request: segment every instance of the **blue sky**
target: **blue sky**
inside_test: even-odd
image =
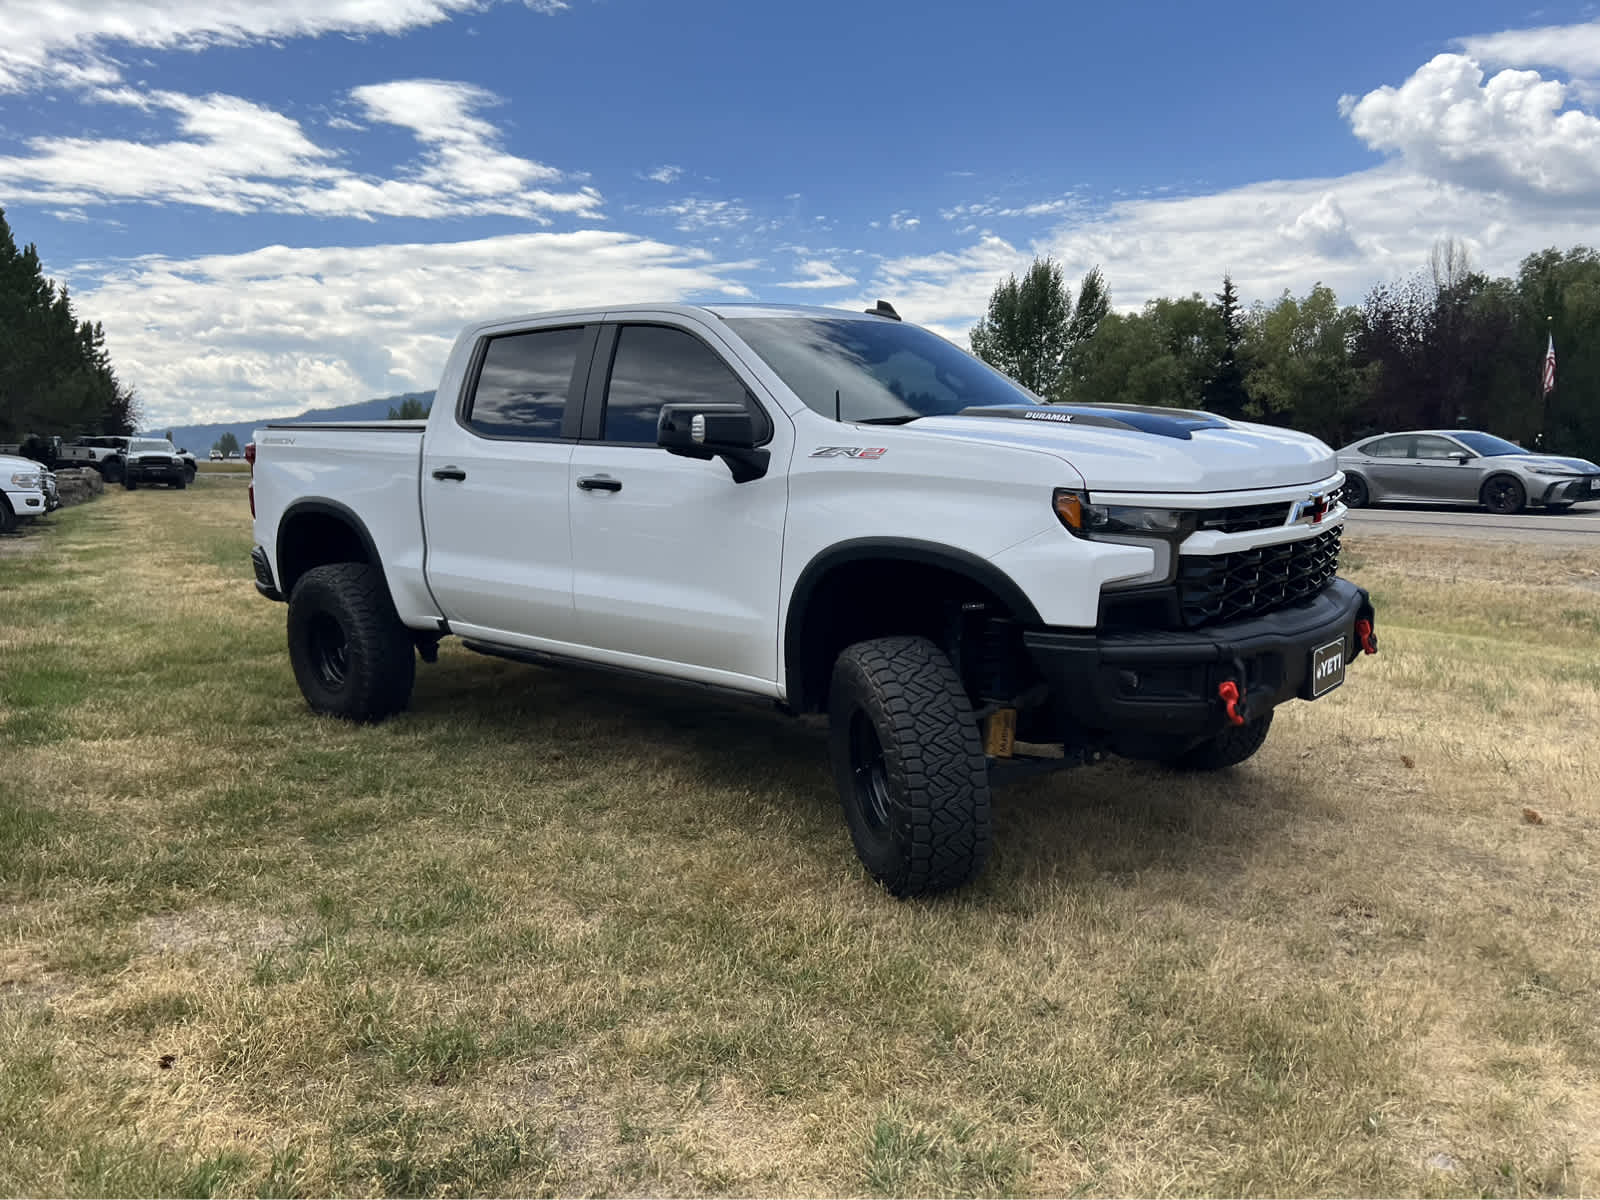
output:
[[[121,374],[138,387],[154,424],[275,414],[433,385],[455,327],[487,313],[653,298],[761,298],[855,306],[881,296],[960,342],[997,279],[1048,252],[1074,275],[1100,263],[1119,306],[1215,286],[1229,270],[1251,301],[1327,282],[1352,302],[1375,282],[1419,268],[1438,237],[1462,238],[1480,267],[1503,272],[1543,245],[1593,242],[1600,220],[1600,23],[1594,3],[1527,9],[1480,3],[1119,5],[812,0],[808,5],[653,0],[0,0],[0,206],[105,329]]]

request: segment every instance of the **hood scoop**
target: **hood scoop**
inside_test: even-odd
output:
[[[1040,405],[1036,406],[976,406],[960,410],[956,416],[1017,420],[1045,424],[1085,426],[1139,432],[1190,441],[1194,430],[1231,428],[1228,422],[1211,414],[1189,410],[1139,406]]]

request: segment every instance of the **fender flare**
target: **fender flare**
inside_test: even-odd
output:
[[[295,517],[316,515],[331,517],[349,527],[361,543],[370,563],[383,572],[387,584],[387,573],[375,542],[363,519],[348,506],[338,501],[320,497],[300,498],[290,504],[280,516],[274,546],[279,588],[287,598],[292,588],[293,581],[285,580],[283,567],[286,529]]]
[[[805,699],[799,660],[807,612],[818,583],[833,569],[851,562],[867,560],[891,560],[936,567],[960,575],[985,588],[1004,604],[1013,618],[1026,625],[1044,625],[1040,613],[1021,587],[993,563],[973,553],[936,542],[894,537],[867,537],[840,542],[817,553],[803,569],[790,596],[783,637],[785,687],[788,705],[795,707]]]

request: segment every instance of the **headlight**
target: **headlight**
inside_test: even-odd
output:
[[[19,473],[11,475],[11,482],[14,487],[26,490],[38,490],[41,486],[41,477],[36,474]]]
[[[1531,466],[1527,468],[1532,474],[1543,476],[1554,476],[1577,477],[1583,473],[1573,468],[1551,465],[1549,466]]]
[[[1194,511],[1092,503],[1088,493],[1069,489],[1056,489],[1054,493],[1054,509],[1062,524],[1078,537],[1143,537],[1169,539],[1185,536],[1196,528],[1197,515]]]

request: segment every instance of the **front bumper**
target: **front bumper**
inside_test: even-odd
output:
[[[1235,711],[1251,720],[1292,698],[1312,699],[1311,652],[1343,639],[1345,668],[1362,650],[1355,630],[1358,620],[1373,621],[1373,609],[1366,591],[1342,579],[1335,579],[1309,602],[1257,617],[1201,629],[1105,634],[1049,629],[1024,632],[1024,643],[1054,697],[1057,718],[1066,730],[1091,734],[1198,739],[1221,731],[1230,720],[1218,688],[1233,680],[1242,698]]]
[[[7,489],[5,493],[14,514],[19,517],[41,516],[48,511],[45,493],[41,490],[33,489]]]
[[[1544,504],[1565,504],[1581,502],[1588,500],[1600,500],[1600,476],[1585,476],[1581,477],[1558,479],[1546,488],[1538,500]]]

